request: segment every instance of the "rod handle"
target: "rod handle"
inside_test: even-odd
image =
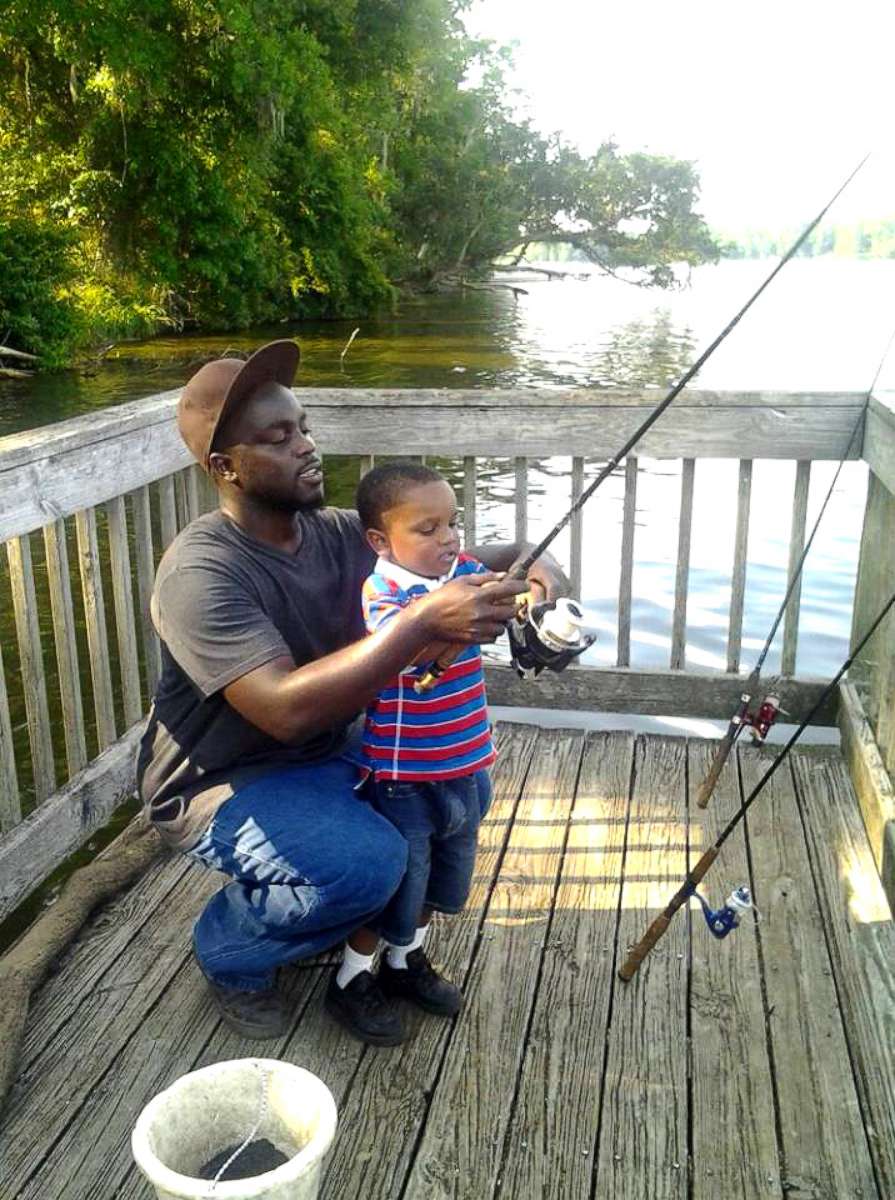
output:
[[[619,978],[625,982],[629,982],[645,958],[665,933],[675,913],[685,903],[718,855],[719,850],[718,846],[712,846],[704,853],[666,907],[653,921],[638,943],[629,949],[627,956],[618,971]]]
[[[706,808],[716,786],[721,773],[727,761],[734,743],[734,736],[728,731],[718,745],[708,772],[700,785],[696,799],[697,806],[701,809]]]
[[[665,912],[661,912],[654,920],[638,943],[633,947],[629,949],[627,956],[618,972],[619,978],[625,982],[629,982],[638,969],[642,961],[665,933],[671,921],[671,916]]]

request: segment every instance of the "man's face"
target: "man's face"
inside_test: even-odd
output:
[[[246,495],[273,509],[290,512],[319,508],[324,502],[324,484],[321,460],[309,431],[306,412],[292,391],[280,384],[268,383],[259,388],[221,428],[215,440],[217,447],[210,457],[212,468],[217,478],[235,485]]]

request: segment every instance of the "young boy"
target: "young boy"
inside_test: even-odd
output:
[[[422,948],[433,912],[459,913],[468,896],[475,859],[478,826],[491,801],[489,767],[494,760],[479,646],[467,646],[430,691],[418,695],[413,687],[429,663],[407,667],[368,709],[363,745],[376,809],[399,829],[409,845],[408,867],[401,884],[377,922],[377,931],[387,946],[377,980],[386,997],[408,999],[432,1014],[451,1016],[462,1007],[461,990],[437,974]],[[477,560],[460,552],[456,501],[449,485],[436,471],[401,461],[372,469],[361,481],[356,504],[369,543],[380,557],[362,589],[363,610],[368,631],[375,635],[404,607],[455,577],[486,571]],[[363,972],[372,972],[373,954],[360,954],[349,945],[335,982],[342,989]],[[329,1000],[339,999],[333,988]]]

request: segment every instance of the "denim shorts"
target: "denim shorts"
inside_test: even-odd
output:
[[[372,802],[377,811],[396,827],[408,844],[407,869],[399,887],[374,924],[384,939],[395,945],[407,945],[413,940],[423,907],[451,914],[461,911],[468,897],[474,868],[479,824],[491,803],[491,779],[487,769],[471,775],[442,781],[378,781],[373,788]]]

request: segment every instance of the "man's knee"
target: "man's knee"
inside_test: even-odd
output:
[[[340,901],[360,917],[381,910],[397,889],[403,877],[407,863],[408,847],[403,835],[382,819],[374,836],[368,836],[357,850],[340,882]]]

